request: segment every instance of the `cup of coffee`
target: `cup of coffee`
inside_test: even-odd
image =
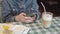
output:
[[[42,15],[42,23],[44,28],[49,28],[51,26],[53,15],[51,12],[43,12]]]

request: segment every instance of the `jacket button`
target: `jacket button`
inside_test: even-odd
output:
[[[16,9],[13,9],[14,12]]]

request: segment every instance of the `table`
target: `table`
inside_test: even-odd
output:
[[[52,26],[51,27],[46,29],[45,27],[44,29],[41,23],[41,21],[40,19],[40,23],[36,23],[26,24],[21,23],[20,25],[24,25],[25,26],[30,27],[30,32],[29,30],[28,34],[60,34],[60,17],[57,17],[53,18],[52,22]]]

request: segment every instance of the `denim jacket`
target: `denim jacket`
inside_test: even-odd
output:
[[[14,22],[15,20],[14,21],[14,16],[15,16],[21,13],[22,12],[29,13],[29,11],[32,13],[36,13],[36,20],[40,18],[40,14],[38,9],[39,7],[37,3],[37,0],[3,0],[2,5],[3,9],[2,14],[2,18],[3,22]]]

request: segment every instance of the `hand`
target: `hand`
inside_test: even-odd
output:
[[[20,21],[21,22],[25,21],[26,13],[22,13],[20,14],[16,16],[15,15],[15,20],[19,22]]]
[[[19,22],[19,21],[22,22],[33,22],[35,20],[36,16],[35,13],[33,17],[28,17],[27,18],[26,13],[22,13],[18,15],[15,17],[15,20]]]
[[[25,17],[25,22],[27,22],[25,23],[34,22],[35,18],[36,20],[36,15],[35,13],[33,17]]]

